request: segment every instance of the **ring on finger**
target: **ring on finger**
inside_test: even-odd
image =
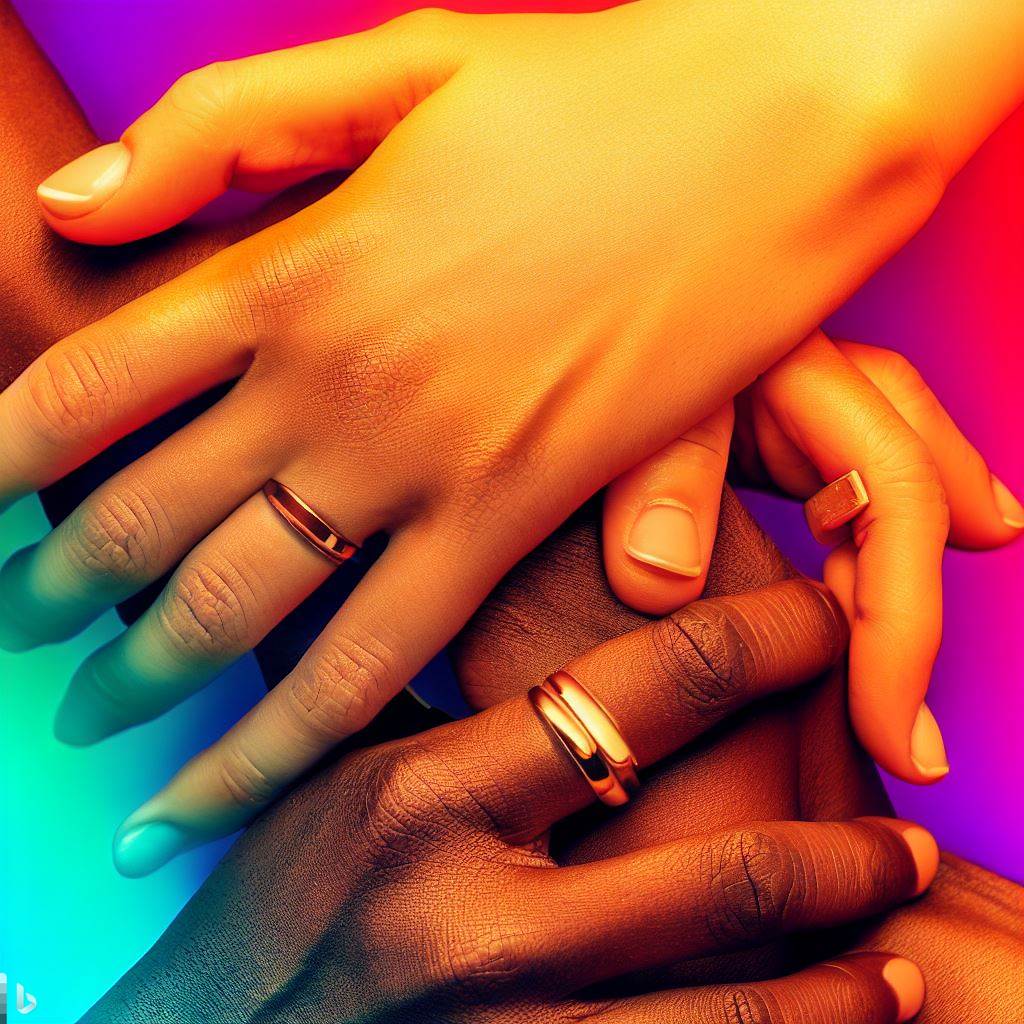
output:
[[[639,787],[635,756],[609,712],[582,684],[566,671],[560,670],[551,675],[544,683],[531,689],[528,695],[532,705],[574,761],[599,799],[608,806],[620,806],[626,803]]]
[[[850,522],[870,505],[870,498],[859,472],[854,469],[826,485],[805,502],[804,509],[808,524],[815,539],[821,543],[829,543],[831,533]]]
[[[359,550],[358,546],[332,527],[309,505],[287,486],[272,478],[263,486],[263,492],[270,504],[289,526],[318,551],[337,565],[343,564]]]

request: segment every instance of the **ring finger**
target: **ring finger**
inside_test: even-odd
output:
[[[126,727],[157,717],[208,683],[233,660],[252,648],[286,615],[330,576],[337,565],[296,532],[274,508],[263,493],[258,491],[197,546],[181,564],[157,599],[136,623],[85,661],[76,673],[58,713],[57,734],[64,742],[90,744]],[[377,528],[376,513],[366,507],[345,512],[346,531],[360,542]],[[286,479],[305,478],[301,471],[283,473]],[[309,482],[302,493],[316,493],[316,483]]]

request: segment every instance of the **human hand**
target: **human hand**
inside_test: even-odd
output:
[[[345,756],[277,805],[248,831],[149,955],[86,1017],[86,1021],[303,1020],[373,1019],[516,1022],[586,1019],[642,1023],[674,1018],[717,1024],[741,1007],[783,1024],[909,1020],[924,994],[914,965],[886,954],[842,959],[778,980],[628,993],[618,985],[638,971],[756,944],[781,934],[858,919],[907,899],[927,886],[938,858],[932,839],[919,827],[878,817],[840,824],[775,823],[701,834],[667,844],[656,842],[627,855],[564,867],[546,849],[550,827],[590,803],[592,792],[523,696],[463,721]],[[566,668],[607,703],[644,766],[713,727],[750,699],[795,685],[835,660],[843,639],[842,616],[820,588],[805,581],[786,581],[748,595],[698,602],[669,621],[650,623],[570,662]],[[742,652],[701,646],[701,623],[714,621],[741,638]],[[727,692],[707,687],[732,670],[743,674]],[[632,672],[632,688],[619,683]]]
[[[987,466],[913,367],[895,352],[846,341],[832,342],[818,330],[740,396],[735,433],[731,404],[612,484],[606,494],[603,533],[605,562],[611,586],[622,600],[644,612],[664,614],[701,593],[715,533],[722,485],[730,452],[741,478],[805,500],[827,483],[856,467],[864,481],[872,503],[848,527],[826,539],[839,546],[826,562],[825,581],[836,588],[838,576],[849,577],[851,629],[849,684],[851,717],[860,741],[882,767],[911,782],[934,782],[949,771],[941,734],[924,698],[942,632],[941,563],[945,541],[966,549],[994,548],[1018,538],[1024,528],[1024,509]]]
[[[374,153],[340,190],[280,226],[242,243],[53,348],[0,398],[6,499],[49,482],[163,409],[240,372],[244,378],[213,410],[100,490],[35,551],[16,557],[0,580],[10,646],[70,635],[101,610],[186,558],[154,610],[77,674],[62,723],[63,735],[83,743],[162,711],[255,642],[330,571],[253,495],[266,478],[282,475],[356,542],[382,528],[393,535],[387,553],[286,683],[172,785],[203,827],[230,831],[338,740],[360,727],[463,622],[503,572],[587,495],[717,406],[809,329],[927,216],[960,149],[935,145],[874,41],[822,60],[813,39],[845,33],[862,43],[865,15],[838,4],[687,8],[650,2],[579,18],[418,16],[362,36],[194,73],[128,133],[131,171],[117,148],[76,166],[91,185],[76,199],[66,175],[43,190],[52,225],[76,240],[121,241],[128,221],[148,232],[178,219],[228,183],[267,189]],[[960,46],[1006,37],[994,6],[954,17]],[[1013,89],[1000,88],[955,128],[981,138]],[[492,274],[465,272],[485,252],[502,254]],[[649,103],[638,110],[631,75],[643,66]],[[587,202],[566,219],[563,202],[587,181]],[[718,68],[709,55],[724,36],[736,60]],[[886,4],[887,43],[920,18],[895,26]],[[764,127],[780,115],[789,129],[766,141]],[[591,180],[595,152],[615,174]],[[856,226],[838,234],[819,230],[837,218]],[[912,53],[929,67],[937,50],[924,47]],[[255,112],[267,135],[245,135]],[[566,109],[582,112],[565,139]],[[776,58],[769,75],[762,54],[768,45]],[[591,267],[565,255],[591,251]],[[96,178],[97,158],[117,164]],[[324,261],[345,274],[322,279]],[[704,339],[723,338],[712,357]]]
[[[715,743],[692,747],[661,764],[638,798],[617,814],[564,827],[558,837],[562,860],[580,864],[627,853],[653,842],[681,839],[709,829],[734,828],[764,816],[826,818],[892,813],[875,770],[852,741],[847,721],[844,674],[834,670],[825,684],[788,693],[715,729]],[[647,979],[651,985],[718,983],[739,977],[768,977],[794,970],[808,959],[858,950],[897,949],[922,965],[930,986],[920,1021],[941,1024],[1014,1016],[1019,998],[1017,921],[1023,908],[1021,887],[945,853],[936,882],[924,898],[860,928],[844,929],[831,938],[815,935],[806,944],[777,942],[749,953],[672,966]],[[641,625],[643,617],[616,602],[605,588],[593,514],[581,514],[515,569],[463,631],[453,653],[464,692],[474,706],[485,707],[514,695],[577,652]],[[722,519],[706,593],[721,596],[791,578],[792,571],[726,487]],[[709,650],[734,650],[725,633],[708,621],[701,638]]]
[[[836,948],[869,950],[898,949],[921,965],[928,980],[928,997],[917,1024],[958,1024],[962,1022],[1012,1020],[1020,1018],[1023,993],[1020,966],[1024,959],[1024,933],[1020,927],[1024,914],[1024,887],[948,853],[943,853],[936,879],[924,898],[861,927],[853,927]],[[821,956],[820,944],[811,955],[816,959]]]
[[[4,69],[4,87],[0,94],[0,138],[3,146],[5,172],[0,181],[0,211],[5,227],[0,267],[0,389],[6,388],[34,358],[63,336],[86,325],[198,263],[220,249],[288,215],[322,195],[333,183],[323,178],[279,195],[246,216],[206,225],[186,224],[174,231],[117,250],[72,246],[41,223],[34,191],[38,181],[54,167],[99,144],[79,106],[23,26],[9,0],[0,0],[0,64]]]

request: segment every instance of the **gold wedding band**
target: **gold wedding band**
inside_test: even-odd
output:
[[[289,526],[311,545],[335,564],[343,564],[359,550],[358,546],[336,531],[290,488],[276,480],[271,479],[264,485],[263,492],[270,504]]]
[[[833,539],[828,535],[848,523],[869,506],[870,498],[858,470],[852,470],[828,484],[811,497],[804,505],[805,515],[813,536],[819,543],[830,543]]]
[[[559,670],[551,675],[545,682],[529,690],[529,698],[533,706],[578,767],[599,799],[608,806],[624,805],[639,787],[636,759],[611,715],[587,689],[565,670]]]

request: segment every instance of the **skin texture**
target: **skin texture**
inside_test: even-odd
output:
[[[173,827],[193,841],[232,831],[338,741],[362,727],[460,627],[508,568],[598,488],[708,415],[796,344],[925,220],[952,172],[1020,97],[1016,4],[889,5],[641,2],[593,15],[471,17],[426,11],[359,36],[201,70],[183,79],[125,135],[121,187],[69,218],[69,182],[49,179],[50,225],[76,241],[115,242],[169,226],[229,185],[268,190],[332,167],[359,167],[340,190],[57,344],[0,398],[6,499],[54,481],[122,435],[193,395],[241,375],[232,391],[158,450],[138,460],[77,511],[61,536],[13,559],[1,581],[11,646],[57,639],[181,563],[163,596],[118,644],[82,667],[62,735],[86,743],[122,725],[96,697],[113,691],[134,720],[185,696],[258,640],[325,579],[326,565],[291,536],[257,491],[267,478],[280,477],[357,543],[382,530],[392,538],[386,552],[281,687],[122,826]],[[910,745],[931,662],[907,636],[894,649],[854,659],[854,690],[894,650],[907,698],[883,717],[866,697],[853,703],[866,747],[896,774],[921,781]],[[947,61],[967,53],[987,70],[962,91],[948,89]],[[914,478],[915,448],[893,458],[892,474],[934,502],[933,480]],[[238,762],[252,765],[246,800],[224,781]],[[917,524],[897,518],[897,541],[912,544]],[[927,531],[933,578],[943,537]],[[635,70],[645,69],[645,103],[636,103]]]
[[[656,838],[685,820],[715,828],[764,816],[776,807],[780,816],[837,816],[885,811],[880,788],[852,743],[843,717],[841,693],[825,691],[813,736],[827,741],[819,757],[811,744],[803,744],[790,716],[767,709],[740,726],[737,739],[721,732],[716,743],[692,751],[687,782],[708,786],[705,797],[676,805],[666,800],[659,814],[650,800],[649,836]],[[962,1022],[998,1005],[1004,1017],[1012,1017],[1014,993],[1008,989],[1010,956],[1018,956],[1010,914],[1019,911],[1019,889],[986,873],[948,858],[931,896],[906,913],[887,917],[888,948],[908,949],[906,942],[923,934],[916,924],[928,909],[929,939],[915,954],[932,978],[928,1020]],[[149,274],[160,275],[195,257],[187,247],[192,233],[164,240],[152,255],[146,250],[132,254],[142,261],[138,267],[119,256],[112,266],[78,250],[65,251],[50,235],[33,235],[25,193],[3,196],[5,217],[27,229],[11,233],[17,247],[4,250],[9,261],[1,265],[4,293],[0,308],[7,345],[2,352],[13,374],[52,337],[73,326],[88,302],[117,304],[116,289],[146,288]],[[481,682],[489,677],[501,684],[489,693],[494,700],[522,685],[525,674],[559,662],[561,658],[644,620],[611,600],[603,584],[593,539],[584,531],[568,535],[557,550],[544,552],[546,573],[535,564],[527,585],[509,590],[501,614],[493,617],[496,656],[486,663],[479,660],[474,692],[487,699]],[[66,136],[87,138],[77,113],[50,70],[38,57],[7,9],[1,9],[0,43],[8,75],[17,70],[23,93],[12,85],[0,95],[0,118],[4,139],[18,154],[3,185],[9,185],[24,163],[59,161]],[[780,564],[767,543],[755,535],[723,571],[751,586],[778,577]],[[564,633],[556,636],[549,627],[551,600],[578,600],[581,593],[591,593],[594,601],[575,616],[557,604]],[[54,302],[31,310],[24,297],[63,295],[70,273],[78,288],[74,305]],[[41,135],[20,114],[25,109],[68,112]],[[290,841],[283,830],[270,828],[262,856],[281,859]],[[746,783],[751,764],[765,783],[761,800],[755,808]],[[760,755],[763,743],[780,754],[766,762]],[[482,650],[470,631],[463,651]],[[805,750],[801,762],[815,767],[798,773],[796,751]],[[797,775],[816,784],[798,793]],[[536,611],[527,609],[526,594],[537,597]],[[514,670],[512,656],[522,659],[523,673]],[[488,623],[492,604],[477,623]],[[586,856],[584,844],[575,855]]]
[[[211,1006],[226,1019],[327,1020],[353,1013],[350,1001],[369,998],[379,1013],[355,1019],[529,1020],[530,1006],[510,996],[523,972],[498,966],[509,949],[504,925],[517,921],[515,907],[488,914],[487,973],[451,976],[412,986],[424,1000],[411,1012],[405,961],[450,963],[451,945],[434,946],[437,928],[456,935],[467,911],[454,896],[466,883],[445,882],[427,921],[402,893],[404,858],[432,847],[418,844],[431,815],[421,787],[450,795],[451,774],[477,780],[474,755],[449,744],[440,760],[419,759],[414,781],[388,770],[383,794],[357,773],[358,798],[348,793],[362,760],[396,749],[388,745],[342,757],[283,801],[248,832],[156,947],[85,1019],[97,1021],[188,1019],[195,1006]],[[560,864],[598,867],[606,858],[769,817],[836,817],[885,811],[886,802],[875,772],[854,745],[844,711],[841,672],[822,684],[748,708],[645,776],[641,796],[621,813],[579,815],[553,834],[551,850]],[[603,582],[591,510],[553,538],[503,583],[461,637],[454,657],[467,697],[483,705],[507,699],[565,661],[595,689],[623,676],[615,644],[579,658],[592,643],[630,629],[653,629],[647,620],[615,602]],[[1015,929],[1021,908],[1021,889],[954,858],[945,857],[934,893],[862,930],[814,938],[811,949],[892,949],[928,965],[929,997],[920,1021],[949,1024],[1017,1012],[1014,966],[1024,947]],[[750,684],[758,658],[742,656],[751,633],[713,602],[681,612],[673,643],[646,670],[680,687],[668,706],[652,699],[651,678],[633,659],[633,689],[601,691],[646,743],[665,731],[641,728],[670,707],[699,707],[706,724]],[[628,994],[656,987],[717,983],[710,997],[659,1006],[653,1020],[784,1021],[791,1018],[752,981],[792,970],[808,961],[800,942],[775,941],[750,952],[673,963],[603,988],[600,1020],[643,1020],[644,1003],[628,1003]],[[490,758],[482,804],[515,833],[527,836],[516,792],[493,783],[519,757],[538,769],[527,788],[544,807],[562,807],[576,776],[549,776],[543,743],[533,750],[528,727],[508,728],[507,703],[497,705],[498,729],[485,717],[467,723]],[[711,594],[773,584],[792,572],[727,491],[723,501],[723,524],[708,586]],[[346,825],[354,809],[374,823],[370,834],[404,838],[372,863],[373,892],[384,902],[365,949],[365,897],[352,895],[351,851],[362,869],[361,846]],[[861,1020],[855,1007],[815,1009],[810,990],[802,987],[794,1020]],[[378,722],[367,743],[394,729],[418,728],[428,716],[411,708],[404,722],[393,707],[390,721]],[[376,948],[384,970],[399,971],[382,994],[375,973],[346,968],[353,954],[372,964]],[[478,842],[458,856],[448,845],[448,829],[435,849],[451,872],[482,853]],[[470,906],[496,906],[487,870],[474,874]],[[391,958],[407,941],[402,923],[409,915],[421,933],[412,952]],[[567,905],[536,891],[557,919],[574,919]],[[578,1012],[581,1006],[547,1007],[547,1021]],[[789,625],[802,634],[806,621],[793,605]],[[429,852],[418,884],[436,878]],[[290,914],[297,895],[309,917]],[[449,1003],[467,997],[488,1009]],[[735,1005],[749,1008],[747,1017],[726,1011]],[[604,898],[625,912],[607,889]],[[310,848],[296,856],[296,841]]]

